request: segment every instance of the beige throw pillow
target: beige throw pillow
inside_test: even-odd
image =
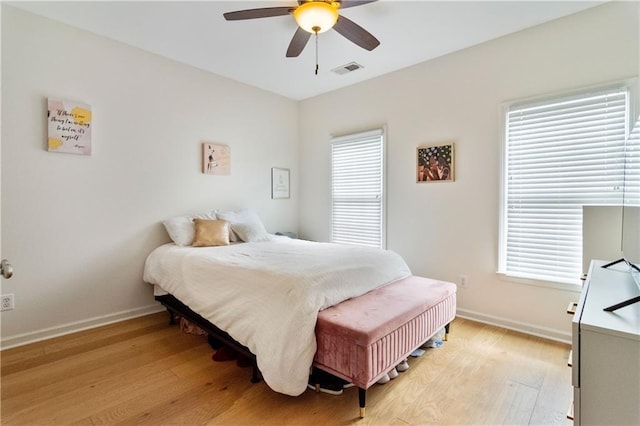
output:
[[[196,219],[194,221],[195,234],[192,246],[199,247],[229,245],[229,225],[227,221],[223,220]]]

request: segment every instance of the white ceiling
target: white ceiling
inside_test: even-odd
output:
[[[175,60],[223,76],[297,100],[305,99],[403,68],[458,50],[595,6],[605,1],[407,1],[387,0],[342,10],[342,14],[365,28],[380,40],[381,45],[371,52],[361,49],[334,31],[319,34],[319,75],[315,75],[315,46],[312,38],[299,58],[285,58],[286,49],[297,27],[292,16],[286,16],[240,21],[226,22],[221,14],[230,11],[263,7],[296,5],[296,1],[263,0],[259,1],[157,1],[9,2],[14,6]],[[353,61],[365,68],[343,75],[336,75],[330,70]]]

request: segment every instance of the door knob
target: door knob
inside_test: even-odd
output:
[[[13,268],[11,264],[5,259],[3,259],[0,263],[0,272],[4,278],[8,279],[12,277],[13,273]]]

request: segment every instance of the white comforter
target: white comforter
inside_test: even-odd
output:
[[[315,329],[317,313],[323,309],[410,275],[410,269],[402,258],[394,252],[368,248],[303,241],[283,237],[265,242],[244,243],[218,247],[179,247],[173,244],[161,245],[147,257],[143,279],[172,294],[196,312],[230,334],[233,338],[250,349],[256,356],[258,366],[266,383],[275,391],[290,395],[299,395],[306,389],[309,371],[316,350]]]

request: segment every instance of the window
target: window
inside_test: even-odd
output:
[[[505,136],[499,272],[512,276],[557,282],[576,283],[582,274],[582,205],[621,205],[625,181],[625,141],[629,118],[629,88],[618,86],[544,101],[509,105],[505,115]],[[630,177],[638,175],[626,173],[627,185]]]
[[[386,244],[384,230],[385,225],[384,162],[384,131],[381,129],[372,131],[334,138],[331,142],[332,190],[331,242],[342,243],[384,248]]]
[[[625,168],[624,206],[640,206],[640,115],[635,114],[634,117],[637,117],[626,143]]]

